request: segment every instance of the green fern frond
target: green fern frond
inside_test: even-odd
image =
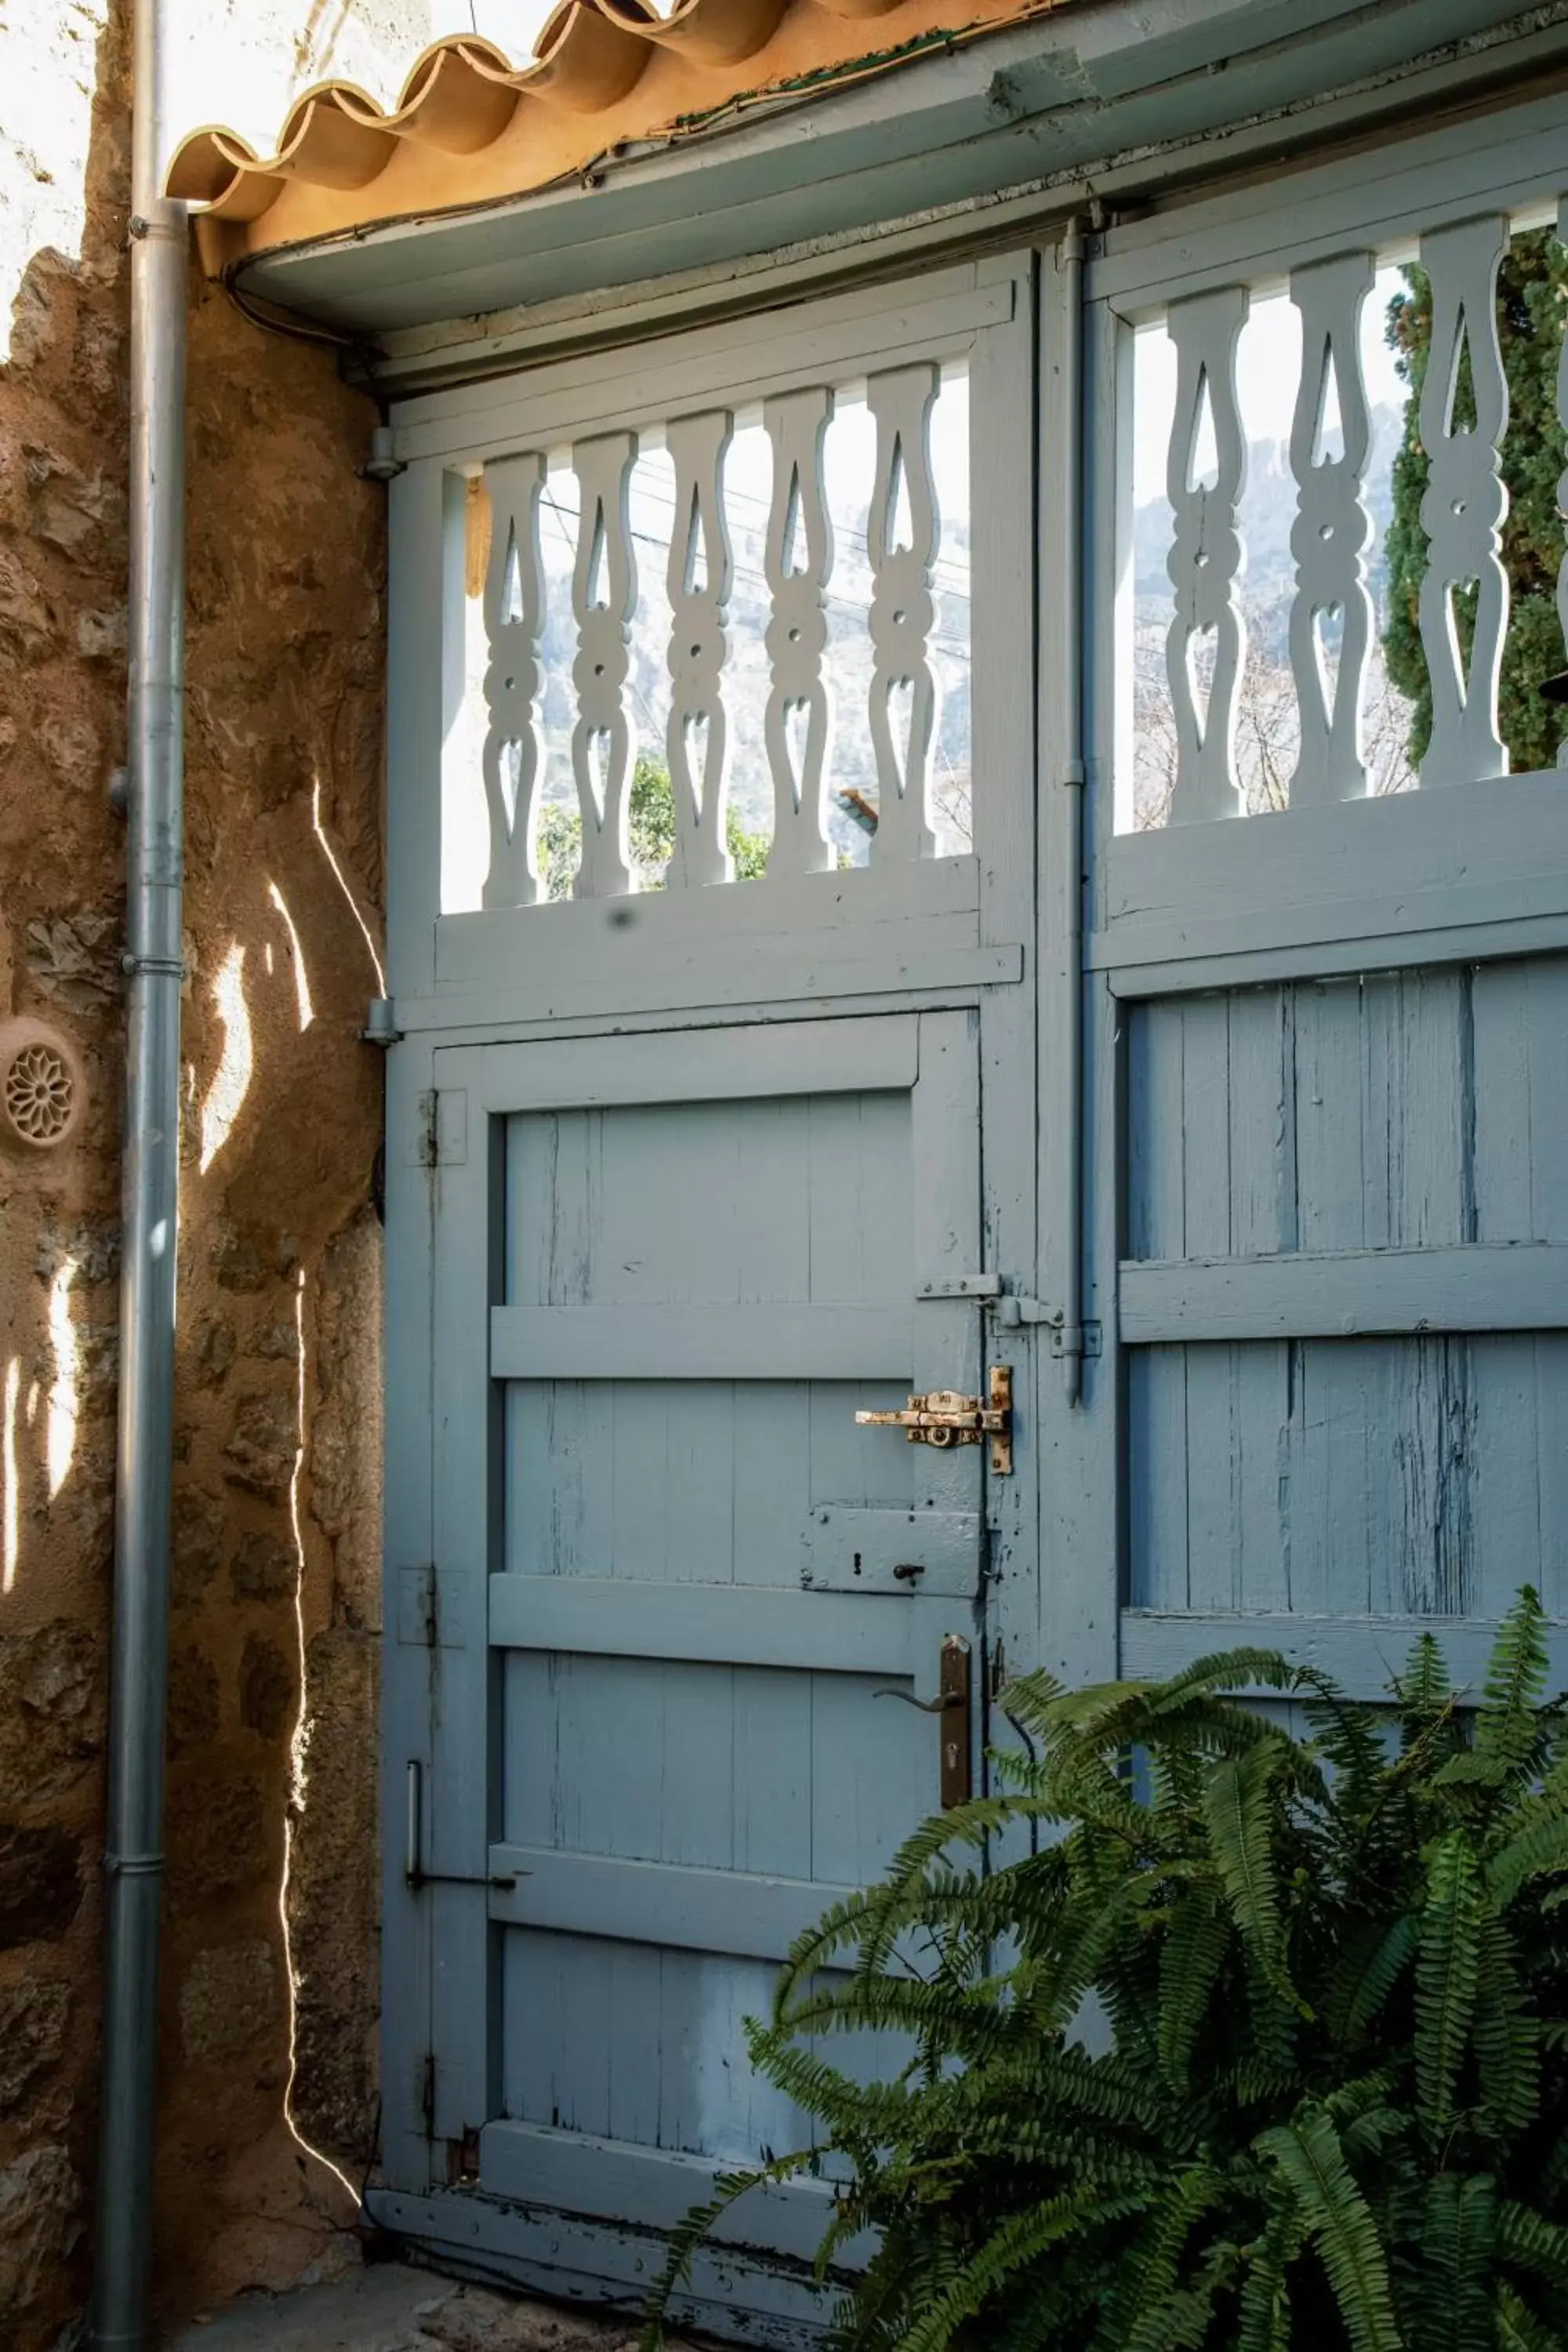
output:
[[[642,2352],[659,2352],[666,2342],[665,2330],[670,2302],[687,2276],[698,2248],[731,2205],[764,2182],[782,2182],[809,2170],[813,2153],[807,2150],[716,2178],[712,2198],[692,2209],[671,2234],[663,2265],[650,2290],[640,2342]]]
[[[1477,1753],[1516,1772],[1534,1758],[1540,1735],[1539,1707],[1545,1688],[1549,1664],[1544,1634],[1544,1612],[1535,1589],[1524,1585],[1500,1624],[1493,1647],[1475,1728]]]
[[[1563,2337],[1542,2324],[1516,2291],[1505,2282],[1499,2287],[1496,2320],[1496,2345],[1499,2352],[1564,2352]]]
[[[902,2352],[946,2352],[959,2330],[1013,2279],[1064,2239],[1093,2224],[1120,2219],[1135,2208],[1127,2200],[1098,2199],[1074,2194],[1057,2198],[1037,2210],[1012,2216],[991,2234],[983,2247],[958,2272],[946,2290],[924,2311],[900,2340]]]
[[[1278,1767],[1273,1747],[1261,1744],[1238,1759],[1225,1759],[1215,1765],[1204,1786],[1203,1809],[1212,1850],[1237,1929],[1253,1954],[1264,1979],[1280,1996],[1305,2012],[1305,2008],[1289,1979],[1286,1963],[1272,1838],[1273,1818],[1269,1790]]]
[[[1515,1946],[1506,1926],[1490,1912],[1483,1912],[1480,1922],[1480,1963],[1476,1991],[1473,2035],[1481,2098],[1479,2126],[1495,2140],[1524,2133],[1533,2122],[1540,2105],[1540,2053],[1538,2022],[1528,2010],[1518,1970]]]
[[[1497,2219],[1498,2248],[1507,2260],[1543,2280],[1558,2297],[1568,2296],[1568,2228],[1549,2221],[1534,2209],[1516,2200],[1506,2200],[1499,2205]]]
[[[1167,2352],[1171,2343],[1169,2329],[1183,2261],[1194,2226],[1220,2200],[1224,2185],[1209,2167],[1200,2164],[1178,2172],[1125,2254],[1123,2287],[1110,2301],[1095,2346],[1095,2352]]]
[[[1424,1728],[1431,1717],[1445,1711],[1452,1701],[1453,1690],[1446,1659],[1435,1635],[1423,1632],[1414,1643],[1403,1675],[1396,1677],[1391,1685],[1407,1738]]]
[[[1287,2274],[1301,2251],[1306,2232],[1294,2211],[1274,2213],[1258,2239],[1246,2250],[1247,2266],[1239,2301],[1237,2352],[1289,2352],[1291,2338],[1291,2308]]]
[[[1492,2352],[1495,2326],[1493,2261],[1496,2232],[1496,2183],[1489,2175],[1463,2178],[1443,2171],[1428,2183],[1421,2236],[1421,2262],[1414,2305],[1422,2352]]]
[[[1455,1831],[1440,1841],[1428,1856],[1426,1898],[1421,1919],[1415,1973],[1416,2108],[1429,2140],[1436,2143],[1451,2126],[1456,2090],[1472,2029],[1481,1952],[1481,1899],[1477,1858],[1464,1832]]]
[[[1359,2042],[1381,2015],[1395,1986],[1415,1953],[1418,1941],[1416,1921],[1403,1910],[1386,1924],[1379,1919],[1357,1923],[1334,1969],[1326,2015],[1330,2030],[1341,2043]]]
[[[1158,2044],[1162,2066],[1168,2079],[1178,2087],[1185,2084],[1191,2055],[1225,1961],[1229,1942],[1229,1927],[1223,1909],[1211,1889],[1197,1886],[1180,1897],[1163,1941],[1160,1962]]]
[[[1274,2163],[1292,2194],[1305,2231],[1317,2246],[1353,2352],[1405,2352],[1395,2321],[1386,2261],[1373,2216],[1346,2164],[1331,2122],[1322,2111],[1307,2109],[1291,2124],[1267,2130],[1254,2142],[1260,2154]]]

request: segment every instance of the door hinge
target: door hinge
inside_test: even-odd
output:
[[[426,2053],[419,2066],[419,2102],[426,2140],[433,2140],[436,2105],[436,2058],[433,2051]]]
[[[929,1278],[916,1284],[916,1300],[929,1302],[974,1300],[991,1316],[999,1329],[1042,1328],[1049,1331],[1051,1354],[1057,1357],[1100,1357],[1102,1346],[1101,1328],[1097,1321],[1068,1328],[1062,1310],[1031,1296],[1005,1290],[1000,1276],[990,1272]]]
[[[1102,1351],[1102,1328],[1097,1320],[1068,1328],[1062,1309],[1031,1297],[1008,1293],[997,1297],[990,1309],[998,1327],[1005,1328],[1038,1328],[1047,1331],[1051,1355],[1057,1358],[1075,1356],[1099,1359]]]

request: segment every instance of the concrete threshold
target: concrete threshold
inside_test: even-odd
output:
[[[281,2294],[247,2295],[207,2317],[188,2323],[165,2340],[164,2352],[636,2352],[638,2326],[627,2318],[603,2318],[439,2278],[431,2273],[395,2263],[359,2268],[344,2278]]]

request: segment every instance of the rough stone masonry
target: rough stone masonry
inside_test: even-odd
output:
[[[189,371],[189,854],[185,1073],[157,2253],[160,2296],[174,2315],[306,2273],[353,2210],[338,2180],[293,2137],[285,2096],[302,2132],[357,2179],[374,2132],[376,1956],[374,1727],[378,1633],[378,1231],[368,1193],[381,1118],[381,1066],[357,1036],[374,992],[380,881],[384,493],[356,477],[375,413],[341,381],[333,352],[260,331],[193,274]],[[0,1060],[9,1023],[37,1024],[74,1074],[71,1127],[58,1146],[0,1132],[0,2341],[12,2352],[54,2346],[82,2305],[94,2168],[107,1636],[112,1537],[124,832],[107,791],[125,748],[128,8],[101,0],[32,0],[0,26],[0,244],[19,249],[0,341]],[[29,230],[68,184],[85,198],[69,249]],[[284,15],[303,72],[311,28],[304,6]],[[56,117],[38,92],[79,97]]]

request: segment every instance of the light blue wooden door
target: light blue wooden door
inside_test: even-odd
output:
[[[1079,1666],[1158,1675],[1237,1641],[1276,1646],[1378,1700],[1423,1628],[1439,1633],[1460,1685],[1479,1684],[1495,1623],[1527,1580],[1557,1621],[1555,1672],[1568,1681],[1568,1580],[1562,1432],[1568,1373],[1563,1075],[1568,1018],[1568,791],[1562,765],[1511,774],[1497,685],[1510,620],[1500,541],[1511,449],[1497,294],[1504,257],[1525,277],[1568,182],[1568,136],[1548,105],[1484,122],[1413,136],[1353,168],[1342,159],[1249,200],[1212,199],[1110,232],[1090,265],[1093,811],[1086,1001],[1091,1210],[1086,1244],[1107,1350],[1085,1414],[1125,1501],[1098,1549],[1110,1610],[1064,1658]],[[1418,251],[1433,340],[1416,415],[1427,565],[1417,604],[1431,726],[1419,740],[1382,671],[1377,537],[1406,393],[1373,433],[1377,388],[1390,400],[1382,322]],[[1289,545],[1290,563],[1272,592],[1247,570],[1247,555]],[[1144,488],[1152,409],[1164,505]],[[1479,580],[1485,588],[1464,643],[1455,604]]]
[[[384,2168],[372,2210],[437,2259],[635,2308],[662,2261],[661,2238],[724,2169],[799,2145],[806,2126],[752,2075],[743,2036],[793,1939],[839,1893],[870,1879],[967,1766],[978,1780],[997,1595],[1037,1588],[1031,1326],[997,1327],[995,1293],[1037,1288],[1031,544],[1035,264],[1028,255],[943,267],[915,288],[883,287],[412,403],[393,499],[392,998],[388,1095],[388,1380]],[[827,2214],[820,2183],[750,2200],[696,2268],[691,2312],[716,2333],[793,2343],[825,2316],[806,2268]],[[1013,1372],[1017,1427],[1010,1472],[992,1475],[988,1446],[911,1444],[903,1428],[858,1423],[933,1390],[987,1398],[993,1364]],[[670,833],[655,858],[641,824],[633,745],[667,772]],[[930,1711],[945,1656],[970,1677],[970,1722]],[[482,593],[469,594],[476,511],[489,525]]]
[[[911,1389],[981,1390],[982,1321],[973,1297],[937,1297],[981,1262],[977,1020],[957,1012],[647,1037],[441,1051],[436,1061],[443,1122],[466,1156],[441,1160],[436,1236],[437,1559],[476,1633],[471,1654],[449,1654],[430,1872],[489,1879],[488,1887],[433,1888],[450,2011],[438,2033],[437,2137],[478,2133],[479,2189],[637,2229],[668,2226],[721,2169],[805,2142],[810,2127],[750,2069],[742,2020],[766,2012],[776,1963],[830,1900],[875,1876],[937,1796],[945,1719],[900,1702],[934,1696],[944,1640],[970,1643],[979,1688],[984,1446],[914,1446],[899,1429],[857,1424],[857,1411],[900,1409]],[[819,2192],[763,2199],[736,2223],[742,2235],[801,2253],[823,2221]]]

